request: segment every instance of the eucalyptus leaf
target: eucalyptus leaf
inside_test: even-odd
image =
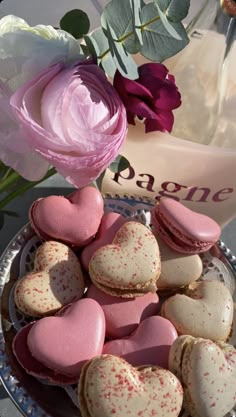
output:
[[[85,57],[89,56],[90,54],[89,48],[86,46],[88,45],[80,44],[81,49]]]
[[[126,39],[123,43],[127,52],[131,54],[136,54],[140,51],[141,43],[140,44],[139,39],[137,35],[137,34],[140,30],[140,34],[141,33],[140,29],[137,29],[133,34],[133,35]]]
[[[108,41],[113,59],[116,66],[119,71],[123,76],[128,78],[131,79],[136,79],[139,77],[137,65],[131,56],[125,49],[125,48],[122,43],[118,42],[119,41],[114,41],[113,37],[114,35],[113,29],[110,27],[108,23],[107,24],[107,29]]]
[[[97,57],[98,57],[104,53],[109,47],[106,36],[104,34],[101,28],[98,28],[90,34],[84,36],[84,40],[89,51],[93,58],[97,59]]]
[[[141,8],[146,4],[142,4],[144,3],[140,1],[142,0],[129,0],[130,2],[131,7],[132,11],[133,17],[134,26],[140,26],[141,24],[140,16]]]
[[[92,56],[97,59],[98,65],[100,65],[109,76],[113,77],[116,71],[116,66],[113,60],[107,38],[102,28],[97,28],[99,29],[94,30],[91,34],[84,37],[85,42]]]
[[[175,29],[174,30],[173,24],[170,23],[167,18],[166,14],[162,12],[162,11],[158,5],[158,0],[154,0],[155,4],[159,14],[161,20],[163,25],[164,25],[165,29],[169,32],[172,37],[178,40],[182,40],[181,39],[179,35]]]
[[[103,28],[107,29],[107,22],[111,26],[117,39],[118,39],[128,34],[126,33],[132,32],[132,9],[129,0],[111,0],[106,6],[103,11],[101,18],[101,24]]]
[[[89,18],[85,12],[79,9],[75,9],[68,12],[64,15],[60,21],[60,25],[61,29],[62,29],[73,35],[76,39],[79,39],[89,32],[90,24]]]
[[[112,28],[114,40],[121,42],[124,46],[127,52],[133,54],[137,53],[139,50],[139,44],[138,39],[133,29],[133,11],[130,2],[127,0],[111,0],[106,6],[103,11],[101,18],[101,23],[103,28],[107,31],[107,23],[111,29]]]
[[[117,69],[117,68],[113,59],[110,53],[106,55],[100,62],[101,67],[102,67],[106,74],[107,74],[112,78],[114,78],[115,73]]]
[[[133,18],[132,17],[133,23],[133,30],[138,39],[139,43],[142,44],[142,37],[141,30],[140,25],[141,27],[141,22],[140,18],[141,8],[143,7],[143,3],[142,5],[141,0],[130,0],[132,10]]]
[[[173,22],[173,26],[176,31],[180,36],[181,40],[177,40],[173,38],[163,25],[155,5],[151,3],[143,7],[141,11],[141,15],[142,27],[143,44],[140,50],[141,54],[151,61],[161,62],[166,59],[174,55],[184,48],[188,44],[189,40],[183,25],[179,22]]]
[[[187,15],[189,10],[190,4],[190,0],[155,0],[155,1],[166,15],[168,19],[174,22],[179,22],[183,20]]]
[[[109,168],[113,173],[117,173],[123,171],[128,168],[129,168],[130,164],[128,160],[124,157],[122,155],[118,155],[115,160],[110,164]]]
[[[106,30],[107,34],[108,42],[112,57],[113,58],[117,68],[119,68],[120,73],[127,72],[125,65],[122,59],[122,55],[123,49],[122,44],[119,45],[118,43],[116,44],[113,38],[114,34],[112,29],[109,25],[107,22],[107,25]]]

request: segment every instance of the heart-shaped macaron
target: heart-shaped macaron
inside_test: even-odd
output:
[[[79,394],[80,410],[83,417],[133,417],[140,416],[177,417],[181,409],[183,394],[182,387],[179,381],[172,373],[167,370],[155,367],[144,367],[141,369],[136,369],[122,359],[111,355],[104,355],[90,361],[84,366],[82,371],[78,390]]]
[[[196,339],[190,336],[180,336],[171,347],[169,361],[169,368],[180,380],[184,388],[184,407],[192,417],[222,417],[234,407],[236,403],[236,351],[233,346],[222,342],[215,343],[209,340],[198,338]]]
[[[92,256],[94,252],[102,246],[112,243],[113,240],[117,232],[120,228],[127,220],[126,218],[119,214],[114,212],[109,212],[102,217],[100,226],[96,235],[95,239],[83,249],[80,258],[82,264],[84,268],[88,271],[89,267],[89,263]]]
[[[216,281],[206,281],[193,283],[191,287],[186,292],[186,294],[177,294],[167,299],[163,304],[161,310],[161,315],[171,321],[180,335],[188,334],[197,337],[201,337],[215,341],[218,340],[227,340],[230,333],[232,324],[234,307],[232,297],[228,289],[223,283]]]
[[[14,337],[12,346],[13,352],[17,360],[27,373],[35,377],[40,379],[45,380],[51,384],[59,384],[68,385],[78,382],[78,376],[67,376],[59,373],[50,369],[37,360],[31,353],[28,347],[27,342],[28,335],[30,330],[35,322],[33,322],[20,329]]]
[[[221,233],[221,230],[218,224],[211,218],[205,215],[193,211],[174,199],[168,198],[163,198],[152,210],[151,214],[152,224],[156,231],[171,248],[182,253],[200,253],[209,250],[217,241]]]
[[[101,194],[96,188],[88,186],[76,191],[68,198],[60,196],[51,196],[39,199],[34,202],[30,209],[29,214],[31,224],[37,234],[41,237],[47,240],[52,239],[58,240],[78,247],[84,246],[90,242],[94,237],[98,230],[104,210],[104,202]]]
[[[148,292],[156,292],[156,282],[160,274],[160,261],[159,248],[155,237],[151,231],[141,223],[130,221],[124,224],[119,230],[113,240],[112,244],[103,246],[96,251],[92,257],[89,264],[89,274],[94,284],[105,292],[114,296],[131,298],[135,296],[140,296]]]
[[[29,332],[27,340],[28,347],[31,353],[36,359],[49,368],[53,370],[69,376],[77,376],[85,362],[93,357],[101,354],[105,337],[105,320],[103,312],[101,308],[97,302],[91,299],[82,299],[73,304],[65,310],[63,316],[54,316],[42,318],[33,325]]]
[[[154,316],[148,318],[141,322],[137,329],[133,332],[132,336],[108,342],[104,345],[103,352],[105,354],[110,354],[122,357],[128,362],[134,366],[140,366],[148,364],[154,366],[159,366],[168,369],[168,359],[170,348],[173,343],[178,336],[176,330],[170,321],[159,316]]]
[[[199,255],[195,254],[185,254],[179,253],[170,248],[163,240],[160,236],[157,236],[157,239],[160,251],[161,261],[161,273],[157,283],[159,293],[163,293],[168,294],[182,287],[185,287],[200,278],[203,270],[203,266],[202,261]]]
[[[69,247],[59,242],[53,241],[49,241],[44,243],[37,249],[35,259],[35,270],[29,273],[17,281],[14,293],[14,299],[18,309],[27,315],[35,317],[41,317],[47,314],[51,314],[55,312],[65,305],[81,298],[84,294],[85,286],[83,275],[78,258]]]
[[[127,298],[117,297],[107,294],[92,284],[91,284],[87,291],[86,296],[95,300],[101,305],[105,316],[106,324],[106,337],[110,339],[116,339],[131,335],[131,334],[143,320],[158,313],[160,308],[159,303],[159,298],[157,293],[147,293],[140,297],[132,298]]]

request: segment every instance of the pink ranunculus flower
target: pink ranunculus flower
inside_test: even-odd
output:
[[[172,110],[178,108],[181,104],[181,97],[177,87],[176,87],[174,78],[163,64],[157,63],[149,63],[141,65],[138,69],[139,73],[139,78],[135,80],[130,80],[123,77],[120,73],[116,72],[113,84],[120,96],[127,110],[127,119],[130,124],[135,124],[135,119],[136,115],[140,119],[144,119],[146,133],[153,131],[166,131],[171,132],[174,122],[174,118]]]
[[[117,156],[126,136],[127,130],[126,110],[119,96],[107,79],[103,71],[89,59],[71,66],[60,63],[53,65],[22,86],[13,94],[10,103],[21,126],[27,146],[57,169],[59,173],[75,186],[80,187],[84,186],[97,178],[100,174]]]

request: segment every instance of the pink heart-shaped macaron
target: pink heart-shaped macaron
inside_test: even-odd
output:
[[[101,308],[97,302],[91,299],[81,299],[66,309],[63,316],[46,317],[36,322],[32,327],[29,332],[27,340],[28,347],[32,355],[40,362],[49,368],[53,370],[69,376],[77,376],[85,362],[95,356],[101,354],[104,342],[105,334],[105,320],[103,312]]]
[[[44,239],[55,239],[79,247],[84,246],[90,242],[96,234],[99,227],[104,210],[104,202],[101,194],[96,188],[87,186],[77,191],[68,198],[60,196],[51,196],[36,200],[30,208],[29,215],[31,224],[37,234]]]
[[[83,249],[80,259],[82,264],[84,268],[88,271],[89,267],[89,263],[92,256],[96,250],[103,246],[112,242],[117,232],[120,228],[127,220],[123,216],[115,212],[111,212],[106,214],[102,217],[100,226],[94,241],[93,241]]]
[[[140,297],[128,298],[117,297],[107,294],[92,284],[91,284],[87,292],[87,297],[94,299],[101,305],[105,316],[106,326],[106,337],[110,339],[116,339],[131,335],[131,334],[143,320],[158,313],[160,307],[158,293],[148,293]]]
[[[178,336],[175,328],[170,321],[159,316],[154,316],[145,319],[133,333],[130,337],[123,338],[108,342],[104,345],[103,354],[111,354],[121,357],[134,366],[150,365],[157,366],[168,369],[168,357],[171,346]]]
[[[164,198],[151,210],[151,216],[153,228],[172,249],[182,253],[192,254],[204,252],[210,249],[217,241],[221,233],[221,230],[218,224],[211,218],[205,215],[193,211],[174,199],[168,198]]]
[[[37,360],[31,353],[28,347],[27,342],[28,334],[35,322],[31,322],[31,323],[21,328],[15,336],[13,340],[12,348],[15,356],[17,360],[27,373],[35,377],[40,379],[45,380],[51,384],[61,384],[65,385],[72,384],[78,382],[78,376],[68,376],[57,372],[50,369]]]

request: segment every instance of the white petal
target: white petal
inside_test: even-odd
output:
[[[12,15],[7,15],[0,19],[0,36],[5,33],[11,32],[16,30],[21,27],[28,27],[29,25],[22,19],[16,16]]]
[[[0,133],[0,160],[2,160],[4,164],[11,167],[17,171],[21,176],[28,180],[33,181],[37,181],[43,178],[46,174],[49,168],[49,163],[34,151],[29,148],[26,143],[22,141],[22,147],[20,143],[23,138],[21,138],[20,130],[15,130],[8,135],[9,143],[12,149],[9,147],[3,147],[2,144],[5,140],[6,136]],[[15,149],[12,145],[15,141],[16,144]],[[18,149],[21,152],[17,152],[17,147]]]
[[[8,81],[9,85],[14,91],[27,81],[52,64],[61,61],[66,62],[81,59],[79,42],[71,35],[61,30],[56,30],[51,26],[39,25],[31,28],[24,20],[14,16],[7,16],[0,20],[0,79]]]

